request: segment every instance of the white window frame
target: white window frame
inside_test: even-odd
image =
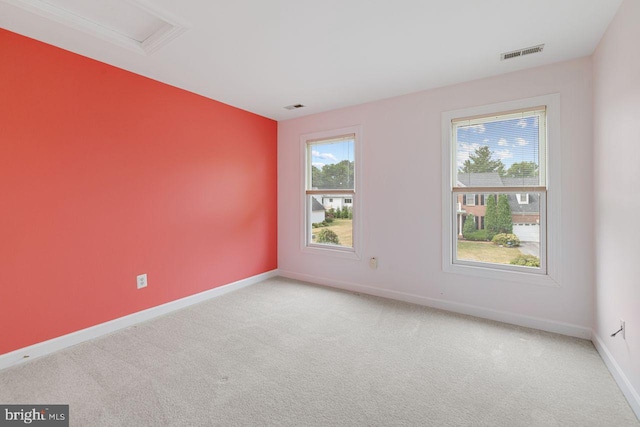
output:
[[[474,193],[464,193],[464,205],[469,206],[476,206],[475,200],[476,194]],[[471,199],[471,203],[469,203],[469,198],[467,197],[471,195],[472,196]]]
[[[484,278],[510,281],[528,284],[547,286],[559,286],[560,278],[559,248],[561,247],[559,227],[561,223],[560,168],[560,94],[553,94],[451,111],[442,113],[442,216],[443,220],[442,235],[442,258],[443,272],[468,275]],[[464,117],[499,115],[510,111],[523,110],[540,106],[546,106],[546,169],[540,172],[546,180],[546,200],[542,196],[540,206],[540,222],[545,221],[546,234],[539,236],[544,242],[541,246],[541,267],[544,263],[544,269],[528,269],[521,267],[483,263],[467,263],[455,261],[456,213],[457,200],[453,191],[453,182],[456,172],[453,166],[454,155],[452,121]]]
[[[517,193],[516,196],[518,204],[529,204],[529,193]]]
[[[361,228],[363,207],[362,186],[362,137],[363,133],[361,125],[305,134],[300,136],[301,181],[300,216],[300,247],[302,252],[310,254],[329,256],[361,260],[362,237]],[[354,162],[355,166],[354,189],[346,195],[353,200],[350,207],[352,214],[352,247],[346,247],[316,244],[311,241],[311,209],[307,202],[307,188],[310,177],[307,168],[309,160],[307,147],[310,142],[335,138],[354,133]],[[325,194],[335,194],[330,190],[326,190]],[[334,190],[338,193],[343,193],[343,190]]]

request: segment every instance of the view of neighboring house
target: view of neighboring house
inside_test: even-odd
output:
[[[539,242],[540,236],[539,226],[540,216],[540,204],[539,195],[535,193],[507,193],[508,199],[512,214],[513,232],[524,242]],[[457,206],[457,225],[458,235],[462,236],[463,225],[467,215],[473,214],[477,229],[481,230],[485,228],[486,200],[491,193],[465,193],[458,195]],[[533,186],[538,185],[538,177],[515,178],[501,177],[497,172],[483,173],[458,174],[458,184],[462,187],[466,186],[507,187],[520,185]]]
[[[321,196],[315,196],[315,195],[311,197],[312,204],[311,209],[311,223],[322,223],[325,219],[326,210],[322,203],[317,199]]]
[[[334,210],[347,208],[352,209],[353,207],[353,198],[349,196],[331,195],[314,195],[310,198],[312,199],[311,214],[311,223],[322,223],[326,218],[326,211],[333,208]]]
[[[327,209],[335,208],[335,209],[347,207],[351,209],[353,206],[353,198],[349,196],[332,196],[322,196],[322,205]]]

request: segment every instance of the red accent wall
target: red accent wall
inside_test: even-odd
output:
[[[277,268],[277,122],[0,29],[0,354],[52,338]],[[136,275],[148,273],[149,287],[136,290]]]

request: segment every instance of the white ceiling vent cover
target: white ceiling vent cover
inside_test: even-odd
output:
[[[501,60],[505,60],[514,58],[531,54],[536,53],[542,52],[544,48],[544,43],[539,45],[525,48],[509,52],[503,53],[501,55]]]
[[[151,6],[139,0],[0,0],[44,17],[105,40],[144,54],[151,54],[186,30],[187,26],[169,13],[160,10],[155,6]]]
[[[291,104],[293,105],[289,105],[282,108],[284,108],[288,110],[293,110],[306,107],[302,104]]]

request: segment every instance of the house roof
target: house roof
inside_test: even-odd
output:
[[[520,178],[508,177],[501,177],[497,172],[481,173],[459,173],[457,177],[458,179],[458,186],[465,187],[511,187],[523,185],[526,186],[536,186],[540,184],[537,177],[524,177]],[[521,214],[538,215],[540,211],[540,196],[536,193],[521,193],[524,194],[529,194],[529,203],[525,204],[519,203],[516,196],[512,194],[508,195],[508,201],[513,215]]]
[[[539,215],[540,209],[540,199],[539,194],[535,193],[529,193],[527,204],[519,204],[516,195],[508,195],[508,199],[511,210],[513,215]]]
[[[540,185],[537,177],[522,177],[518,178],[510,177],[502,177],[501,179],[504,186],[517,186],[521,185],[528,186],[536,186]]]
[[[326,210],[322,204],[314,197],[312,197],[312,211],[324,211]]]
[[[504,186],[500,176],[497,172],[481,173],[464,173],[458,172],[457,177],[458,185],[464,187],[499,187]]]
[[[464,173],[458,172],[457,177],[457,185],[461,187],[494,187],[517,186],[538,186],[539,182],[537,177],[501,177],[497,172],[479,173]]]

